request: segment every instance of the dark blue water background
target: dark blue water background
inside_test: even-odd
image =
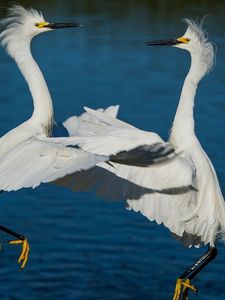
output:
[[[185,17],[197,18],[209,14],[205,27],[209,30],[210,39],[218,45],[217,61],[212,73],[203,80],[198,89],[195,111],[196,129],[200,140],[215,165],[224,193],[225,189],[225,22],[224,14],[225,6],[222,1],[84,1],[52,1],[26,2],[42,11],[49,21],[75,21],[84,24],[84,28],[58,31],[39,36],[33,41],[32,50],[47,80],[54,102],[56,122],[61,121],[73,114],[80,114],[84,105],[96,108],[119,103],[121,107],[119,117],[143,129],[155,131],[166,139],[175,112],[184,78],[190,62],[188,53],[170,47],[152,48],[143,46],[146,40],[179,37],[184,33],[185,26],[181,19]],[[101,299],[116,300],[153,299],[171,299],[176,277],[207,249],[186,249],[172,239],[168,230],[149,221],[142,216],[126,210],[124,203],[109,203],[90,194],[76,194],[49,184],[33,190],[23,190],[15,193],[1,194],[0,223],[24,234],[29,238],[31,249],[29,262],[24,272],[19,272],[16,262],[20,247],[9,246],[4,242],[9,238],[1,233],[3,246],[0,256],[0,300],[31,300],[74,299],[78,300]],[[0,134],[3,134],[30,116],[32,112],[32,100],[26,85],[14,62],[0,49]],[[200,290],[199,296],[191,295],[190,299],[218,300],[225,298],[225,248],[220,242],[218,258],[194,281]],[[1,6],[6,6],[7,1],[0,1]],[[2,17],[5,10],[1,9]]]

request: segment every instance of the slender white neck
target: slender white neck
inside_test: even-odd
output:
[[[51,97],[46,83],[42,73],[39,67],[33,58],[30,49],[30,40],[21,41],[17,47],[18,50],[14,52],[15,54],[13,57],[17,63],[19,68],[28,84],[33,100],[34,110],[31,119],[46,132],[49,128],[53,119],[53,107]]]
[[[186,144],[187,140],[187,136],[189,139],[190,137],[195,138],[195,126],[193,113],[195,94],[196,96],[196,90],[199,82],[206,72],[206,68],[201,65],[201,59],[200,55],[194,54],[196,55],[191,55],[191,66],[189,71],[184,82],[179,102],[173,123],[170,136],[170,140],[175,146],[178,145]]]

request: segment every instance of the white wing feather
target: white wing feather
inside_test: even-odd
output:
[[[100,129],[100,130],[104,129],[101,127],[103,127],[100,121],[94,116],[86,112],[83,112],[79,117],[75,116],[73,116],[67,119],[67,120],[63,122],[64,127],[66,128],[70,136],[86,136],[90,134],[96,134],[96,130]],[[110,106],[105,109],[101,108],[97,110],[113,118],[116,118],[118,113],[119,108],[118,104],[114,106]]]
[[[86,108],[89,115],[85,114],[80,117],[73,117],[67,120],[64,124],[69,133],[72,138],[52,138],[48,142],[61,143],[68,145],[78,144],[85,151],[100,155],[114,155],[119,153],[122,151],[128,151],[144,145],[151,146],[158,145],[162,148],[168,147],[169,143],[164,142],[160,137],[160,136],[154,133],[140,130],[130,125],[115,118],[104,112],[96,111]],[[47,141],[49,139],[43,138]]]
[[[57,184],[71,189],[75,191],[94,191],[97,195],[110,200],[123,200],[127,201],[129,208],[141,213],[152,221],[154,220],[159,224],[163,223],[173,233],[180,238],[184,245],[199,245],[201,241],[199,238],[201,232],[204,237],[204,232],[209,232],[203,221],[199,226],[203,226],[201,230],[195,227],[195,220],[191,220],[190,222],[186,222],[196,206],[196,199],[197,191],[192,188],[193,182],[183,181],[188,186],[181,186],[178,189],[172,188],[177,184],[176,181],[171,184],[167,179],[167,185],[164,181],[164,186],[171,187],[163,190],[163,186],[159,186],[160,190],[154,190],[152,183],[147,187],[134,183],[142,180],[130,180],[129,175],[126,176],[126,172],[132,173],[136,167],[130,166],[124,166],[113,164],[114,166],[105,163],[101,163],[97,166],[85,171],[78,172],[67,176],[62,179],[57,180]],[[145,178],[150,181],[152,177],[152,173],[149,167],[140,169],[145,173]],[[118,176],[117,172],[117,168],[125,169],[122,177]],[[157,177],[158,183],[163,182],[164,177]],[[196,236],[192,233],[196,231]],[[192,232],[191,236],[187,233]],[[182,238],[185,234],[185,239]],[[174,169],[174,174],[176,174]]]
[[[148,218],[164,225],[187,246],[194,245],[200,245],[201,240],[207,241],[207,234],[209,229],[204,222],[200,222],[197,228],[195,220],[188,220],[188,218],[196,207],[197,191],[196,173],[195,166],[190,157],[181,153],[175,157],[159,164],[154,164],[147,167],[141,167],[135,166],[101,162],[95,167],[89,170],[76,173],[59,180],[58,184],[68,187],[74,190],[95,190],[96,194],[111,199],[126,199],[130,209],[135,211],[139,211]],[[98,119],[98,131],[96,131],[95,126],[91,127],[91,121],[89,124],[89,137],[84,136],[83,143],[80,143],[83,149],[97,153],[110,155],[116,152],[127,150],[135,146],[145,144],[150,145],[156,143],[166,144],[158,135],[140,130],[123,122],[105,115],[102,113],[87,109],[88,113]]]
[[[14,191],[24,187],[35,187],[44,182],[50,182],[69,174],[80,170],[84,170],[94,166],[99,162],[107,159],[106,157],[90,154],[82,150],[64,146],[59,144],[49,143],[42,141],[34,137],[18,145],[12,150],[8,152],[5,156],[0,159],[0,172],[1,176],[0,181],[0,190],[10,191],[14,190]]]
[[[74,141],[78,142],[82,149],[91,153],[103,155],[109,155],[116,154],[124,150],[128,151],[142,145],[149,145],[160,144],[164,147],[169,144],[161,139],[157,134],[140,130],[128,124],[108,115],[103,112],[97,111],[87,108],[85,108],[90,115],[89,132],[89,136],[74,137]],[[123,178],[143,187],[155,190],[159,190],[191,186],[194,184],[195,168],[190,159],[183,154],[179,154],[171,159],[171,157],[163,163],[151,165],[147,167],[142,167],[125,165],[112,163],[114,167],[110,169],[110,171]],[[97,120],[100,129],[96,132],[94,126]],[[105,164],[98,165],[109,170],[109,164]],[[78,117],[79,124],[82,124],[82,118]],[[91,117],[95,119],[91,123]],[[71,127],[67,130],[71,133]],[[72,127],[72,123],[69,125]]]

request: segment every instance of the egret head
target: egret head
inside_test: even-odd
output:
[[[1,44],[6,47],[9,52],[11,47],[15,48],[16,44],[20,44],[24,41],[29,42],[32,38],[40,33],[49,31],[54,29],[72,27],[78,27],[81,25],[77,23],[50,23],[46,21],[41,13],[33,9],[34,8],[26,9],[19,5],[14,5],[8,9],[8,17],[1,21],[2,29],[0,35]]]
[[[192,20],[188,19],[183,19],[187,25],[187,29],[183,36],[175,39],[171,39],[154,41],[146,42],[146,45],[150,46],[161,45],[168,45],[172,46],[189,51],[192,57],[198,57],[206,69],[206,73],[210,70],[213,64],[214,60],[214,48],[212,43],[207,40],[207,35],[206,31],[202,29],[202,24],[198,24]]]

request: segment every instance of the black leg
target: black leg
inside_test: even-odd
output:
[[[187,279],[191,280],[208,264],[213,260],[214,260],[218,253],[218,251],[216,247],[209,247],[208,251],[202,256],[189,268],[178,278],[183,279]]]
[[[5,227],[0,225],[0,230],[10,235],[15,237],[20,240],[25,240],[25,237],[24,236],[13,231]]]
[[[179,300],[182,293],[182,300],[188,300],[188,295],[189,289],[191,289],[196,292],[198,290],[189,282],[194,278],[195,278],[197,274],[217,256],[218,252],[218,251],[216,247],[209,247],[208,251],[202,256],[190,267],[178,278],[175,289],[174,293],[173,300]]]

